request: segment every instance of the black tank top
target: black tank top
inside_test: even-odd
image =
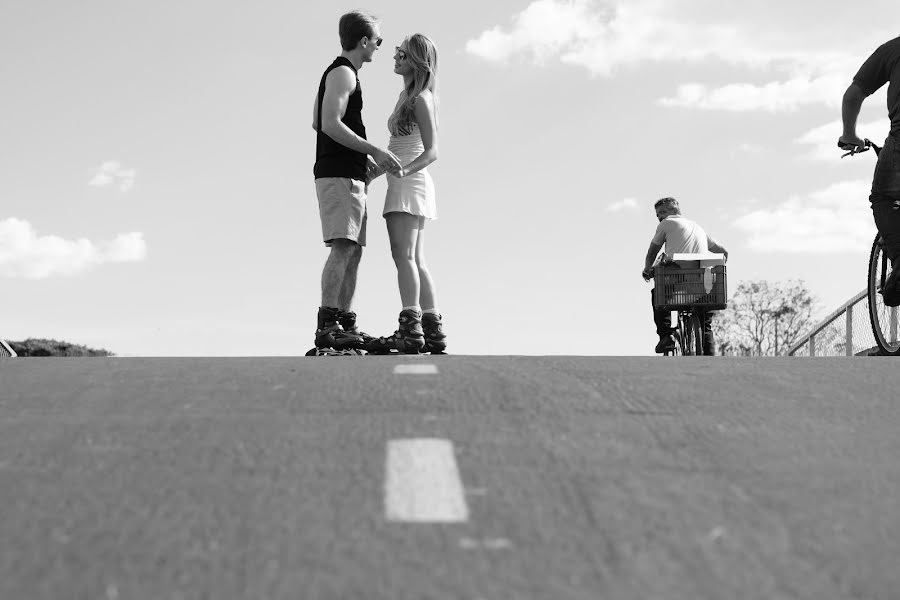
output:
[[[314,167],[314,178],[341,177],[365,181],[367,170],[367,155],[347,147],[335,141],[321,130],[322,105],[327,76],[334,69],[341,66],[349,66],[357,77],[355,90],[349,97],[345,113],[341,121],[361,138],[366,139],[366,133],[361,114],[363,104],[361,87],[358,77],[358,72],[347,58],[338,56],[325,71],[321,80],[318,93],[318,110],[316,126],[317,133],[316,160]]]

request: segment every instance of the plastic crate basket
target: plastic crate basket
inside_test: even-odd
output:
[[[727,308],[727,286],[726,269],[724,265],[713,266],[709,268],[711,275],[711,286],[708,292],[705,280],[706,268],[686,268],[676,265],[656,266],[654,280],[656,290],[654,308],[664,310],[674,310],[698,307],[710,310],[721,310]]]

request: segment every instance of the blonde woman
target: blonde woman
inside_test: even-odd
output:
[[[421,34],[414,34],[407,37],[396,49],[394,56],[394,72],[403,77],[404,86],[394,110],[387,123],[391,135],[388,148],[400,161],[402,167],[388,172],[387,177],[388,188],[383,213],[386,220],[393,258],[397,269],[402,308],[399,318],[399,328],[391,336],[375,339],[367,345],[371,352],[387,352],[392,350],[407,353],[427,352],[442,353],[446,348],[446,337],[442,330],[441,316],[436,306],[434,282],[425,262],[425,221],[437,218],[433,181],[426,168],[438,158],[437,79],[437,51],[433,41]]]

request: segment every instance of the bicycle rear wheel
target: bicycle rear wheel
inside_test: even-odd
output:
[[[701,314],[697,309],[691,311],[690,319],[687,324],[688,328],[691,332],[690,340],[691,342],[690,346],[691,354],[697,356],[701,356],[704,354],[703,343],[703,338]]]
[[[868,274],[868,299],[870,320],[874,337],[881,354],[895,356],[900,355],[900,340],[898,334],[898,319],[900,312],[897,307],[886,307],[880,292],[886,279],[890,275],[892,268],[890,259],[885,255],[881,235],[875,237],[870,256]]]
[[[663,354],[666,356],[680,356],[684,354],[683,345],[684,336],[683,331],[684,331],[683,320],[680,312],[676,312],[675,329],[674,335],[676,339],[676,343],[674,347]]]

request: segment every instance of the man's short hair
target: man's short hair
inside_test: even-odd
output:
[[[678,202],[675,198],[669,197],[658,199],[654,205],[654,210],[661,206],[665,206],[669,207],[674,210],[676,214],[680,214],[680,207]]]
[[[340,18],[339,25],[339,33],[342,49],[348,51],[355,49],[360,40],[364,37],[372,37],[374,33],[374,26],[381,20],[370,13],[359,10],[355,10],[345,14]]]

